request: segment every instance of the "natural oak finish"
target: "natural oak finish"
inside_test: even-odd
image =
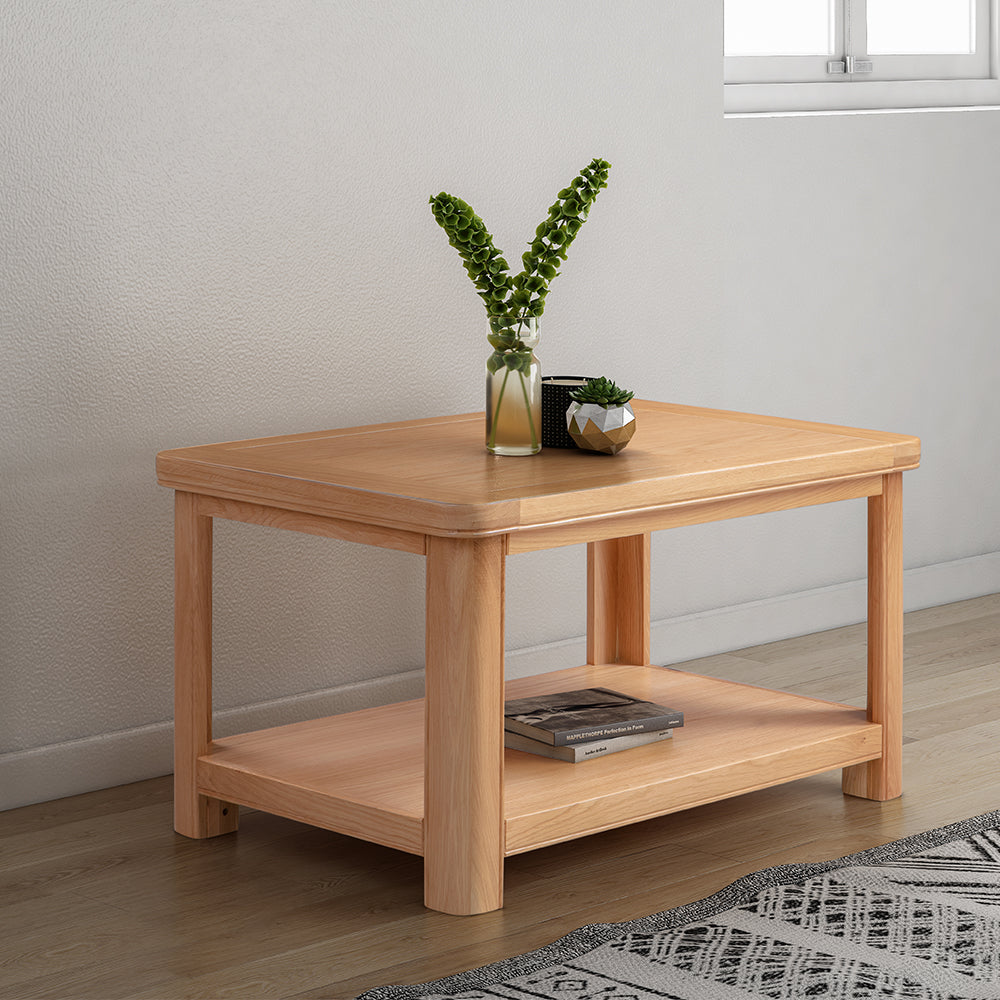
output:
[[[577,767],[501,747],[496,760],[481,751],[471,762],[445,755],[426,797],[442,782],[441,806],[447,818],[459,797],[468,804],[457,811],[460,823],[439,829],[448,884],[459,876],[458,858],[469,842],[495,846],[499,822],[504,822],[504,854],[508,856],[650,816],[659,815],[878,756],[881,751],[881,725],[867,721],[864,709],[670,669],[601,663],[507,682],[506,696],[517,697],[597,685],[628,690],[638,696],[684,708],[686,723],[668,743],[630,751],[626,760],[610,755]],[[413,701],[219,739],[199,763],[200,788],[222,796],[241,795],[245,804],[412,853],[429,855],[421,837],[424,724],[423,701]],[[476,700],[446,690],[450,707]],[[376,744],[361,758],[356,751],[361,740]],[[505,756],[505,782],[498,784],[499,756]],[[472,823],[482,824],[481,840],[472,836]],[[482,725],[500,728],[498,719],[489,717]],[[477,699],[492,707],[489,690]],[[492,877],[494,869],[481,860],[479,864]],[[492,798],[502,786],[503,802]]]
[[[338,539],[422,555],[426,554],[426,536],[417,533],[345,521],[329,517],[321,517],[297,511],[288,511],[273,507],[203,495],[199,503],[199,512],[205,515]]]
[[[628,449],[614,458],[558,448],[524,460],[491,456],[481,447],[482,415],[466,415],[178,449],[157,456],[159,481],[177,492],[177,831],[202,839],[236,828],[236,802],[424,856],[426,905],[453,914],[483,913],[503,905],[504,858],[565,840],[842,767],[846,792],[880,800],[900,795],[901,587],[901,473],[919,462],[916,437],[639,400],[639,431]],[[211,519],[219,517],[410,552],[426,557],[426,695],[424,700],[212,741],[211,727]],[[650,667],[651,530],[859,497],[869,497],[870,645],[867,710]],[[588,544],[587,666],[509,684],[508,694],[597,684],[634,692],[685,710],[688,725],[671,741],[575,767],[503,749],[504,563],[508,554],[583,542]]]
[[[504,756],[502,717],[499,708],[504,698],[504,556],[502,539],[494,536],[469,541],[431,536],[428,543],[426,601],[426,672],[424,754],[424,819],[425,905],[452,914],[481,913],[502,907]],[[411,749],[419,760],[420,738]]]
[[[424,712],[422,702],[406,702],[386,708],[378,708],[261,731],[217,739],[197,763],[197,786],[204,794],[226,799],[238,798],[243,804],[415,854],[423,853],[422,733]],[[366,746],[367,753],[358,756],[357,746]],[[379,740],[372,740],[371,732],[379,732]]]
[[[515,554],[599,540],[604,540],[722,520],[877,495],[882,489],[882,476],[874,475],[822,481],[804,486],[781,488],[760,493],[752,492],[709,500],[661,504],[614,516],[592,516],[545,526],[524,528],[508,535],[508,554]]]
[[[482,446],[482,413],[168,450],[158,455],[157,468],[160,485],[192,492],[426,534],[461,535],[504,534],[586,518],[613,519],[656,508],[913,468],[919,463],[919,439],[909,436],[638,400],[633,402],[639,427],[629,447],[613,458],[569,449],[547,449],[523,463],[488,454]]]
[[[239,833],[196,842],[171,831],[171,779],[156,779],[0,813],[0,997],[7,1000],[184,1000],[230,997],[246,1000],[347,1000],[377,986],[433,980],[539,948],[582,925],[629,920],[707,897],[743,875],[775,865],[827,860],[992,810],[1000,801],[1000,594],[906,614],[907,683],[904,696],[905,795],[885,803],[839,794],[839,774],[826,773],[507,858],[505,908],[470,919],[424,909],[422,859],[256,810],[244,809]],[[684,675],[710,674],[840,701],[864,699],[864,623],[682,664]]]
[[[878,759],[846,769],[843,776],[843,789],[845,793],[881,800],[894,798],[902,794],[902,750],[903,642],[902,473],[885,475],[882,495],[870,497],[868,507],[868,669],[867,714],[870,721],[879,723],[882,728],[882,752]]]
[[[509,751],[506,790],[508,800],[506,854],[511,855],[640,820],[677,811],[875,757],[881,750],[880,727],[867,722],[863,709],[672,670],[625,665],[600,665],[542,675],[509,685],[518,696],[600,684],[685,710],[685,726],[663,743],[630,751],[625,761],[612,755],[587,762],[587,766],[570,766],[533,755]]]
[[[650,618],[651,540],[648,532],[643,534],[590,542],[587,551],[587,660],[589,664],[612,663],[648,664],[650,660]]]
[[[198,757],[209,750],[212,740],[212,520],[198,512],[196,496],[178,491],[175,495],[175,721],[174,768],[179,791],[175,799],[175,830],[193,838],[211,837],[236,830],[238,823],[238,807],[217,798],[209,798],[199,792],[196,772]]]

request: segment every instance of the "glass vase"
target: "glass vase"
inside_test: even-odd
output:
[[[541,418],[542,410],[540,365],[533,352],[540,338],[538,317],[490,317],[490,342],[495,351],[486,362],[486,448],[493,454],[504,456],[524,456],[536,454],[541,450]]]

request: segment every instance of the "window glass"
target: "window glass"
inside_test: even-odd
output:
[[[776,55],[828,55],[832,53],[834,34],[832,10],[832,0],[725,0],[725,25],[724,42],[725,54],[731,56]],[[950,0],[944,0],[945,7]]]
[[[867,0],[867,50],[869,54],[967,54],[975,51],[975,19],[974,0]]]

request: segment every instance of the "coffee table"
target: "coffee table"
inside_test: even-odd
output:
[[[615,457],[553,448],[527,458],[494,457],[483,449],[483,414],[468,414],[168,450],[157,457],[158,481],[175,492],[175,829],[188,837],[205,838],[236,830],[240,804],[424,856],[426,906],[459,915],[501,908],[505,856],[841,767],[845,793],[882,801],[901,795],[902,583],[902,472],[919,463],[919,440],[911,436],[648,401],[634,401],[638,430],[629,447]],[[212,524],[217,517],[409,552],[426,560],[426,695],[421,699],[222,738],[212,736]],[[851,707],[650,665],[650,532],[673,527],[862,497],[868,498],[868,706]],[[503,748],[502,703],[505,698],[600,685],[666,704],[686,713],[673,739],[575,765]],[[587,664],[504,683],[504,573],[508,555],[581,543],[587,544]]]

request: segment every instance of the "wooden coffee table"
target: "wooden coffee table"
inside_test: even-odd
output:
[[[509,855],[840,767],[844,792],[881,801],[901,795],[902,553],[902,472],[920,461],[917,437],[636,400],[638,429],[630,446],[615,457],[555,448],[527,458],[494,457],[484,450],[481,413],[169,450],[157,456],[158,482],[176,491],[175,826],[185,836],[203,838],[233,831],[241,804],[424,856],[426,906],[461,915],[502,907],[503,862]],[[410,552],[426,561],[426,698],[219,739],[212,737],[212,519],[229,519]],[[653,666],[649,663],[650,531],[860,497],[868,497],[868,705],[856,708]],[[587,546],[587,665],[508,682],[507,697],[601,685],[680,708],[686,721],[671,740],[574,765],[503,748],[504,576],[507,555],[585,542]]]

